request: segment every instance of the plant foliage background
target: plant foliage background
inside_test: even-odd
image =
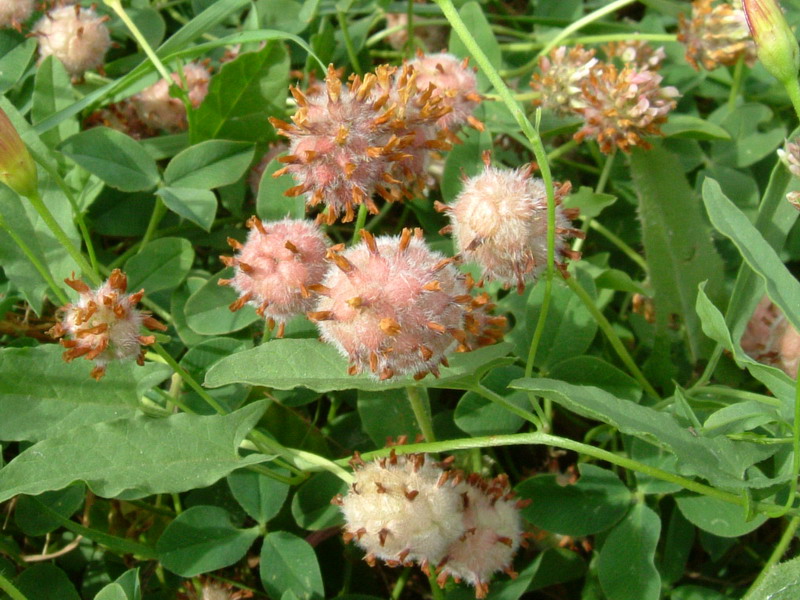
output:
[[[36,64],[36,40],[11,29],[0,30],[0,104],[37,162],[41,200],[66,234],[71,253],[28,199],[0,184],[0,336],[0,597],[30,599],[154,600],[160,598],[469,598],[473,590],[451,582],[442,591],[417,569],[366,566],[359,549],[342,541],[340,512],[329,500],[347,489],[352,452],[367,459],[388,455],[387,439],[408,438],[407,450],[454,456],[456,466],[488,476],[507,473],[518,496],[532,501],[522,512],[531,545],[515,558],[516,579],[496,575],[488,597],[631,600],[795,598],[800,569],[793,557],[800,510],[795,491],[800,460],[795,381],[781,370],[748,357],[739,343],[755,306],[766,293],[794,327],[800,326],[800,288],[792,272],[800,256],[797,211],[784,197],[798,185],[776,154],[798,123],[786,90],[759,64],[694,71],[675,37],[679,13],[690,14],[690,3],[662,0],[414,3],[383,0],[132,0],[100,4],[115,42],[102,71],[75,81],[53,57]],[[332,64],[349,74],[412,57],[423,38],[393,47],[387,41],[407,27],[386,21],[389,13],[411,15],[414,26],[445,28],[443,41],[457,57],[473,56],[484,100],[475,113],[486,129],[465,128],[437,166],[439,181],[426,196],[384,207],[364,223],[375,235],[420,226],[431,247],[454,254],[433,201],[451,202],[491,148],[495,163],[515,168],[533,160],[573,187],[565,206],[581,208],[582,260],[571,262],[567,281],[554,269],[519,294],[488,281],[485,287],[509,322],[503,342],[452,357],[438,378],[348,376],[346,362],[302,316],[288,323],[284,339],[272,338],[253,308],[230,312],[236,292],[217,283],[231,272],[219,259],[229,237],[242,241],[250,214],[268,220],[306,215],[303,197],[285,198],[292,177],[271,178],[280,162],[269,162],[254,194],[247,176],[278,137],[268,118],[288,120],[295,107],[288,86]],[[535,109],[529,82],[542,56],[557,44],[596,46],[637,37],[667,52],[661,75],[682,94],[651,149],[602,154],[594,141],[571,142],[580,122]],[[62,349],[47,336],[72,274],[85,277],[86,256],[99,281],[121,267],[132,291],[145,288],[144,306],[169,327],[143,365],[112,363],[102,381],[90,379],[85,361],[62,362]],[[88,127],[90,115],[155,83],[160,75],[119,14],[127,15],[152,53],[171,71],[191,60],[209,60],[213,71],[205,101],[188,112],[187,131],[137,139],[108,127]],[[352,243],[354,223],[335,223],[325,229],[334,242]],[[785,2],[787,21],[800,22],[798,6]]]

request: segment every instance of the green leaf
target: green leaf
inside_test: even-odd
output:
[[[800,284],[784,265],[776,252],[746,217],[722,192],[717,182],[707,177],[703,185],[703,200],[712,223],[717,230],[733,242],[750,268],[764,280],[768,297],[779,307],[795,329],[800,330]]]
[[[154,240],[148,243],[141,252],[131,257],[125,264],[125,271],[128,277],[128,289],[133,292],[143,288],[148,295],[160,290],[176,288],[182,282],[192,265],[194,258],[194,251],[190,242],[184,238],[165,237]]]
[[[730,433],[738,433],[751,430],[763,425],[782,420],[775,408],[753,400],[748,400],[727,406],[710,414],[703,424],[703,432],[707,435],[726,435]]]
[[[127,596],[123,587],[117,583],[110,583],[102,588],[95,596],[93,600],[129,600],[128,596]]]
[[[734,538],[744,535],[758,528],[767,520],[767,516],[762,514],[757,515],[751,520],[747,521],[744,508],[718,499],[700,495],[677,495],[676,500],[678,507],[687,520],[701,529],[721,537]]]
[[[641,399],[642,391],[638,383],[624,372],[607,362],[595,356],[584,355],[567,359],[554,365],[549,374],[552,379],[558,379],[570,382],[577,385],[587,385],[597,387],[621,399],[637,402]]]
[[[232,312],[229,307],[238,297],[237,293],[230,286],[219,286],[218,281],[222,272],[214,275],[199,289],[188,298],[184,308],[187,325],[195,332],[202,335],[224,335],[244,328],[260,319],[252,306],[247,305],[236,312]]]
[[[563,204],[564,208],[576,208],[580,210],[580,216],[589,219],[593,219],[600,215],[603,210],[616,202],[617,197],[611,194],[597,193],[591,188],[586,186],[581,186],[578,190],[572,193],[565,199]]]
[[[289,58],[281,43],[270,40],[261,51],[243,54],[223,66],[217,74],[212,77],[207,95],[194,115],[190,132],[193,142],[218,138],[257,142],[264,142],[275,137],[274,130],[268,121],[268,116],[282,116],[284,111],[284,101],[288,92]]]
[[[202,380],[209,367],[224,357],[253,346],[251,341],[226,337],[218,337],[204,340],[190,349],[184,354],[179,363],[195,380]],[[248,393],[248,387],[238,384],[212,389],[208,393],[226,409],[230,411],[239,407],[246,398]],[[214,410],[196,391],[189,389],[184,389],[184,402],[198,414],[213,414]]]
[[[515,433],[523,425],[524,420],[496,403],[472,391],[467,391],[459,401],[454,414],[455,423],[463,431],[473,436],[497,435]],[[527,393],[514,391],[507,388],[508,383],[523,376],[525,371],[520,367],[514,366],[505,366],[493,369],[482,382],[482,385],[504,397],[508,402],[526,410],[530,409],[530,403]]]
[[[59,146],[59,150],[79,165],[102,180],[108,185],[125,192],[146,191],[153,189],[160,179],[156,164],[139,143],[123,133],[106,127],[97,127],[80,132],[70,137]]]
[[[296,184],[292,176],[288,173],[276,178],[271,175],[285,166],[274,158],[264,170],[259,184],[256,205],[256,214],[263,220],[269,221],[282,219],[288,216],[292,218],[301,219],[305,217],[306,208],[305,201],[302,195],[292,198],[284,196],[284,192]]]
[[[141,416],[74,428],[66,434],[41,441],[22,452],[0,471],[0,503],[18,494],[35,494],[61,488],[76,480],[85,481],[96,494],[105,497],[114,497],[123,494],[129,499],[157,493],[174,493],[209,485],[236,469],[265,460],[263,455],[252,455],[242,458],[237,453],[238,446],[264,411],[266,404],[263,400],[224,416],[205,416],[178,414],[163,419],[154,419]]]
[[[459,13],[464,23],[495,69],[502,69],[502,54],[500,46],[479,3],[471,0],[460,7]],[[471,56],[457,34],[453,31],[450,36],[449,47],[449,52],[462,58]],[[483,91],[490,89],[490,84],[483,71],[478,72],[479,89]]]
[[[548,370],[554,365],[568,358],[581,355],[590,347],[598,328],[597,322],[577,295],[572,292],[563,282],[555,280],[552,289],[551,303],[534,363],[537,368]],[[506,336],[506,340],[515,344],[517,356],[527,357],[535,325],[538,321],[546,286],[541,282],[536,285],[530,293],[524,307],[519,306],[522,297],[509,295],[500,306],[510,308],[518,324]],[[576,279],[592,298],[596,299],[596,291],[594,281],[586,270],[579,267],[575,272]]]
[[[291,511],[299,527],[311,530],[319,530],[338,525],[344,522],[341,512],[338,507],[331,504],[330,500],[337,494],[346,492],[347,486],[341,479],[329,472],[322,472],[313,476],[299,487],[292,500]]]
[[[85,486],[81,484],[76,484],[61,490],[46,492],[36,497],[34,502],[30,496],[22,495],[18,498],[14,513],[15,522],[26,535],[33,536],[40,536],[51,532],[60,526],[61,520],[52,518],[47,512],[41,512],[40,505],[45,505],[52,511],[65,518],[70,517],[83,503],[85,492]]]
[[[462,174],[469,176],[475,176],[483,170],[482,153],[492,147],[492,139],[488,132],[480,132],[471,128],[462,134],[463,143],[455,146],[446,155],[441,183],[442,198],[448,203],[454,200],[463,187]]]
[[[136,415],[140,395],[169,376],[171,370],[165,365],[149,363],[141,367],[132,362],[111,363],[105,376],[98,382],[89,377],[90,365],[84,361],[64,362],[61,357],[63,347],[51,344],[34,347],[0,349],[0,415],[0,440],[20,440],[37,441],[64,434],[87,423],[100,423]]]
[[[234,497],[244,510],[261,525],[265,524],[273,517],[278,514],[288,494],[289,489],[288,485],[257,472],[245,469],[240,469],[228,475],[227,480],[228,485]],[[280,469],[275,469],[276,473],[288,477],[290,472]]]
[[[472,380],[493,367],[507,362],[503,357],[509,352],[509,344],[501,344],[485,347],[469,353],[457,353],[448,358],[450,366],[441,369],[440,378],[427,377],[419,382],[408,376],[381,381],[364,374],[352,376],[347,374],[347,362],[333,346],[314,339],[274,339],[257,347],[223,359],[212,367],[206,375],[205,385],[212,388],[231,383],[243,383],[285,390],[301,386],[320,392],[352,389],[378,391],[410,386],[435,387],[455,389],[470,385]]]
[[[795,393],[795,384],[784,372],[777,368],[759,363],[744,353],[739,343],[734,343],[726,325],[724,317],[708,298],[705,294],[703,285],[700,285],[698,293],[696,310],[702,321],[703,329],[706,334],[731,353],[737,364],[742,368],[746,368],[753,376],[764,384],[783,404],[784,418],[788,420],[792,418]]]
[[[32,58],[37,46],[36,40],[29,38],[19,44],[9,51],[0,56],[0,94],[2,94],[15,85],[24,74]]]
[[[781,125],[774,125],[772,110],[765,105],[756,103],[745,103],[736,106],[733,111],[725,104],[715,111],[708,120],[712,124],[719,125],[730,133],[731,140],[711,143],[712,161],[738,167],[747,167],[768,156],[783,142],[786,136],[786,129]]]
[[[270,596],[276,598],[287,592],[292,592],[301,600],[324,598],[324,592],[322,579],[317,558],[312,547],[302,539],[284,531],[276,531],[268,534],[264,539],[260,560],[260,577],[264,588]]]
[[[178,188],[190,188],[207,190],[231,184],[240,179],[248,169],[254,157],[255,149],[251,143],[222,140],[209,140],[191,146],[181,152],[170,161],[164,173],[164,180],[168,186]]]
[[[686,567],[695,539],[695,528],[682,514],[680,510],[673,510],[669,518],[659,569],[663,581],[667,584],[671,584],[683,578]]]
[[[653,510],[638,502],[630,511],[624,520],[617,525],[608,536],[601,550],[597,566],[598,575],[602,589],[609,600],[656,600],[660,599],[661,585],[660,576],[654,564],[654,559],[662,522]]]
[[[581,475],[577,483],[564,485],[559,482],[559,476],[552,474],[538,475],[528,479],[517,485],[515,490],[521,497],[532,499],[531,504],[522,510],[523,517],[536,526],[552,532],[573,536],[584,536],[594,534],[608,529],[617,523],[627,513],[631,499],[630,492],[614,473],[591,464],[583,463],[578,466]]]
[[[655,294],[657,326],[663,334],[667,328],[670,314],[677,314],[685,325],[692,363],[708,352],[708,341],[702,334],[700,322],[694,309],[698,283],[707,281],[708,294],[713,298],[719,298],[722,291],[724,266],[711,241],[709,228],[705,225],[700,208],[676,157],[658,145],[648,152],[635,150],[631,155],[631,170],[639,201],[639,213],[642,224],[642,235],[649,268],[649,274]]]
[[[662,127],[662,131],[665,137],[697,139],[707,141],[720,140],[731,141],[731,136],[726,129],[707,120],[690,115],[682,114],[672,114],[667,122]]]
[[[208,232],[213,224],[218,207],[217,198],[213,191],[207,190],[188,188],[165,187],[159,189],[156,193],[161,199],[169,210],[194,223]]]
[[[31,116],[33,123],[37,123],[71,104],[74,100],[74,91],[72,87],[71,79],[60,61],[50,54],[38,65],[34,81],[33,103],[31,110]],[[68,137],[78,132],[79,126],[75,119],[64,120],[58,127],[42,134],[42,139],[47,145],[53,147]]]
[[[237,529],[231,523],[229,513],[222,508],[214,506],[196,506],[184,511],[167,526],[156,544],[158,559],[165,568],[184,577],[191,577],[232,565],[242,558],[258,535],[258,527],[247,529]]]
[[[404,389],[397,388],[392,390],[379,391],[358,390],[357,410],[364,430],[377,447],[383,447],[388,437],[396,438],[406,434],[411,441],[421,432]]]
[[[788,561],[772,566],[761,583],[746,596],[746,600],[796,600],[800,594],[800,556]]]
[[[774,480],[751,473],[745,478],[745,469],[770,455],[773,451],[745,442],[735,442],[723,437],[713,438],[697,437],[680,425],[671,415],[630,402],[620,400],[598,388],[572,385],[565,382],[547,379],[521,379],[511,383],[511,387],[527,390],[549,399],[582,416],[610,424],[623,432],[640,438],[654,445],[668,449],[677,456],[682,471],[702,476],[715,485],[738,488],[747,487],[763,487],[783,480],[782,475]]]
[[[80,597],[65,572],[52,563],[39,563],[22,571],[15,581],[16,586],[27,600],[80,600]]]
[[[711,588],[701,586],[689,585],[674,588],[670,596],[670,600],[729,600],[729,597]],[[790,597],[780,598],[776,596],[771,596],[769,600],[790,600]],[[767,598],[763,598],[759,600],[767,600]]]

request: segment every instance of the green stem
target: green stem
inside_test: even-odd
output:
[[[149,242],[153,237],[161,220],[167,212],[167,209],[160,197],[156,196],[155,203],[146,231],[140,243],[137,253],[141,253]]]
[[[391,600],[399,600],[410,576],[412,571],[411,567],[405,567],[403,571],[398,578],[392,590],[391,596]]]
[[[432,442],[436,441],[431,419],[430,408],[426,400],[422,395],[419,388],[414,386],[407,386],[406,390],[409,401],[417,423],[426,441]]]
[[[103,0],[105,4],[111,8],[125,25],[148,58],[161,75],[170,85],[174,84],[171,75],[136,25],[130,18],[122,7],[120,0]]]
[[[348,57],[354,72],[359,75],[363,74],[348,27],[346,13],[340,10],[337,10],[337,16],[341,29]]]
[[[7,593],[12,600],[28,600],[26,596],[19,591],[13,584],[0,573],[0,589]]]
[[[444,600],[445,598],[443,591],[439,586],[434,575],[429,575],[428,578],[431,590],[431,593],[433,600]]]
[[[744,65],[744,55],[739,57],[739,58],[734,67],[733,79],[729,94],[727,106],[729,111],[734,111],[736,107],[736,101],[740,94],[743,81]]]
[[[800,516],[795,516],[788,523],[777,545],[757,577],[742,600],[751,600],[753,592],[757,589],[772,567],[780,561],[794,537],[795,533],[800,525]]]
[[[605,237],[634,262],[646,273],[648,272],[648,266],[644,258],[619,237],[604,226],[598,221],[594,219],[589,221],[589,228],[593,229]]]
[[[54,295],[63,306],[69,303],[69,299],[66,294],[56,283],[52,275],[47,268],[38,258],[20,235],[12,228],[8,226],[2,216],[0,216],[0,228],[4,229],[25,255],[50,288]]]
[[[333,461],[313,453],[286,447],[255,428],[250,434],[250,438],[263,453],[272,453],[277,454],[289,460],[296,466],[304,471],[321,469],[330,472],[349,484],[353,481],[352,475]]]
[[[407,38],[404,50],[407,58],[413,56],[414,48],[414,0],[407,0],[407,9],[406,16],[407,20],[406,27]]]
[[[665,481],[679,485],[688,490],[739,506],[744,506],[749,502],[741,495],[727,492],[682,476],[637,461],[594,446],[542,432],[533,432],[520,434],[498,435],[450,440],[439,442],[415,444],[393,447],[396,452],[401,453],[417,452],[442,453],[479,448],[519,445],[547,445],[572,451]],[[757,511],[771,517],[778,516],[783,512],[784,507],[764,502],[751,502],[751,506]],[[371,460],[388,455],[391,449],[383,449],[362,454],[364,460]],[[800,508],[793,508],[789,514],[800,516]],[[345,458],[336,462],[345,462]]]
[[[784,84],[786,91],[789,96],[796,114],[800,119],[800,83],[795,77]]]
[[[228,411],[215,399],[182,367],[175,360],[157,341],[151,347],[173,370],[182,379],[212,408],[220,415],[227,414]]]
[[[39,215],[54,235],[59,243],[64,247],[77,264],[83,275],[88,278],[96,285],[100,285],[102,282],[99,276],[92,267],[80,251],[72,242],[64,230],[58,223],[37,192],[36,194],[27,197]]]
[[[579,298],[590,312],[606,336],[608,340],[618,355],[629,371],[640,384],[645,392],[653,398],[658,399],[659,395],[645,377],[630,355],[610,323],[596,306],[594,301],[578,282],[572,276],[564,280],[568,286]]]
[[[351,245],[355,245],[360,240],[361,236],[361,232],[364,227],[366,221],[367,215],[367,208],[365,203],[361,203],[359,207],[354,228],[354,231],[351,243]]]
[[[492,390],[480,384],[470,390],[501,406],[510,412],[533,424],[539,430],[543,429],[543,416],[537,402],[534,405],[537,410],[538,416],[517,406]]]
[[[616,0],[574,22],[565,28],[545,45],[536,57],[536,60],[545,55],[576,31],[608,14],[612,13],[623,7],[638,1],[636,0]]]

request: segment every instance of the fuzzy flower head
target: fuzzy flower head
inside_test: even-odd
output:
[[[172,97],[169,92],[170,84],[164,78],[135,95],[131,100],[141,121],[150,128],[176,133],[187,129],[186,107],[180,98]],[[173,82],[184,89],[184,80],[189,100],[194,108],[199,107],[207,94],[211,76],[207,67],[197,63],[189,63],[183,67],[182,75],[176,72],[171,75]]]
[[[28,150],[17,131],[4,111],[0,108],[0,182],[4,183],[19,194],[23,196],[28,197],[36,193],[38,180],[36,166]]]
[[[21,24],[31,16],[34,6],[34,0],[3,0],[0,4],[0,28],[14,28],[21,31]]]
[[[585,124],[573,137],[579,142],[586,138],[596,139],[602,152],[609,154],[616,148],[628,153],[634,145],[648,150],[651,146],[643,137],[650,135],[661,135],[659,125],[665,123],[668,114],[676,105],[677,89],[671,86],[661,87],[662,76],[650,70],[638,71],[627,67],[619,70],[613,65],[604,65],[599,69],[594,70],[582,84],[583,95],[586,105],[582,112]]]
[[[532,89],[540,94],[535,103],[562,116],[581,112],[585,105],[582,98],[582,82],[588,78],[590,72],[599,64],[593,49],[586,50],[580,45],[571,48],[564,46],[557,47],[547,56],[542,57],[539,62],[539,73],[534,74],[531,83]]]
[[[378,558],[392,566],[409,566],[416,562],[429,577],[438,568],[437,581],[442,588],[451,576],[456,582],[464,581],[474,587],[477,599],[486,597],[490,579],[495,572],[504,571],[515,578],[511,562],[518,547],[526,545],[519,510],[529,502],[515,500],[505,475],[488,481],[475,474],[467,476],[461,471],[448,469],[449,461],[431,463],[430,458],[422,454],[397,455],[394,448],[388,457],[365,464],[357,454],[352,461],[355,480],[346,496],[337,495],[331,502],[341,507],[345,522],[345,541],[353,540],[368,553],[364,559],[372,566]]]
[[[612,58],[618,58],[624,65],[629,66],[637,70],[643,70],[647,69],[658,70],[666,56],[665,52],[663,47],[655,48],[643,40],[629,40],[621,41],[611,42],[603,46],[603,50],[607,57]]]
[[[331,251],[330,256],[333,265],[320,285],[313,289],[321,295],[314,311],[307,316],[316,321],[323,340],[334,345],[350,362],[349,374],[367,371],[384,380],[396,375],[409,374],[419,379],[429,372],[438,375],[438,364],[447,365],[446,355],[457,339],[465,337],[463,330],[465,307],[471,300],[462,277],[452,264],[453,260],[429,249],[423,239],[421,230],[412,231],[405,229],[401,236],[373,238],[368,232],[362,231],[363,241],[341,253]]]
[[[219,280],[220,285],[231,285],[241,296],[229,306],[232,311],[240,310],[246,303],[255,306],[258,314],[267,319],[269,326],[279,323],[278,337],[282,337],[285,322],[294,316],[311,310],[315,301],[309,290],[321,281],[328,267],[325,259],[328,243],[326,238],[318,226],[310,221],[289,219],[266,223],[254,216],[246,222],[250,230],[245,245],[229,237],[228,242],[238,253],[233,257],[224,256],[220,259],[228,266],[235,268],[234,278]]]
[[[473,116],[473,112],[482,99],[477,90],[477,80],[474,69],[469,68],[468,59],[460,60],[449,53],[424,54],[419,51],[417,57],[410,62],[416,73],[416,86],[421,91],[426,91],[430,85],[434,85],[433,96],[441,99],[441,105],[450,110],[436,121],[437,127],[453,130],[460,128],[465,122],[482,131],[485,126]]]
[[[759,303],[752,316],[741,339],[742,349],[750,356],[759,362],[779,368],[792,378],[796,380],[798,373],[798,363],[800,363],[800,334],[787,320],[781,310],[765,296]]]
[[[450,206],[438,205],[438,209],[448,213],[451,224],[445,231],[452,233],[458,250],[465,260],[473,261],[480,266],[485,277],[498,280],[507,286],[516,285],[521,294],[526,281],[534,281],[547,266],[547,202],[544,181],[531,177],[530,169],[513,170],[497,168],[490,165],[488,155],[484,155],[486,165],[482,173],[467,179],[462,190]],[[570,217],[577,216],[556,206],[556,239],[555,250],[557,255],[578,258],[567,246],[565,239],[568,235],[577,236],[581,233],[570,228]],[[571,188],[567,182],[555,190],[556,203],[560,204]]]
[[[726,2],[722,2],[714,6],[714,0],[695,0],[692,4],[692,17],[689,21],[681,14],[679,20],[678,40],[686,46],[686,60],[698,71],[701,66],[708,71],[723,65],[728,66],[736,64],[741,57],[747,65],[752,66],[756,58],[756,49],[747,27],[744,11]]]
[[[60,342],[66,349],[63,358],[68,362],[82,356],[96,364],[90,375],[97,380],[104,376],[107,364],[114,361],[135,359],[142,366],[145,351],[143,346],[156,342],[154,336],[144,336],[139,333],[142,326],[152,330],[166,330],[165,326],[144,312],[135,308],[144,294],[144,290],[126,295],[127,279],[122,271],[115,269],[104,284],[93,290],[80,280],[70,279],[64,281],[79,294],[79,301],[62,307],[63,319],[49,330],[49,334],[55,338],[61,338]]]
[[[461,496],[448,479],[449,472],[423,454],[407,454],[398,456],[393,450],[389,457],[366,463],[356,459],[354,474],[355,480],[346,496],[333,499],[340,507],[345,519],[345,541],[355,540],[356,544],[367,552],[367,562],[372,564],[376,558],[397,565],[417,562],[436,566],[447,553],[448,549],[465,531],[462,517],[463,505]]]
[[[512,560],[523,541],[522,523],[519,511],[520,503],[514,499],[506,476],[500,476],[488,482],[476,474],[472,474],[457,488],[461,495],[463,503],[462,520],[465,532],[448,550],[437,579],[438,584],[443,587],[449,576],[457,582],[463,580],[475,588],[477,598],[483,598],[487,595],[489,582],[494,572],[503,571],[513,577],[517,576],[512,567]]]
[[[780,159],[795,178],[800,178],[800,140],[796,139],[790,143],[787,139],[784,149],[778,149],[777,152]],[[787,200],[800,211],[800,192],[796,191],[789,191],[786,196]]]
[[[491,300],[488,294],[484,292],[473,297],[465,317],[464,329],[466,333],[465,340],[460,343],[457,350],[461,352],[471,351],[481,347],[494,344],[502,340],[507,323],[506,317],[492,314],[496,306]]]
[[[424,146],[429,134],[425,127],[431,125],[446,112],[438,100],[419,92],[409,77],[401,79],[403,88],[398,90],[394,76],[396,68],[385,65],[362,77],[352,76],[348,85],[343,85],[333,66],[329,67],[324,88],[306,94],[295,88],[290,89],[298,104],[298,110],[292,117],[293,125],[270,117],[279,133],[290,140],[290,154],[280,160],[289,164],[273,176],[290,173],[298,184],[285,192],[289,197],[306,194],[308,205],[313,206],[323,203],[327,205],[326,220],[331,225],[342,213],[344,223],[353,220],[355,208],[364,203],[372,214],[378,211],[372,197],[376,192],[388,201],[401,200],[404,182],[393,175],[394,163],[407,159],[406,147],[413,143]],[[399,186],[399,193],[390,193],[386,184]],[[431,140],[437,146],[438,139]]]
[[[76,78],[81,77],[85,71],[97,68],[103,64],[106,53],[111,43],[109,32],[105,24],[107,17],[99,17],[93,9],[82,7],[76,4],[58,7],[49,12],[37,22],[33,29],[33,34],[38,38],[40,61],[51,55],[60,60],[69,74]]]

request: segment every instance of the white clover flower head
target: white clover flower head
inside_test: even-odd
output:
[[[581,44],[573,47],[560,46],[551,51],[549,55],[542,57],[539,62],[539,72],[534,74],[530,84],[533,90],[541,94],[534,103],[563,116],[580,113],[585,106],[582,96],[582,84],[599,64],[594,49],[586,50]]]
[[[447,365],[446,355],[465,335],[463,330],[465,307],[471,300],[463,277],[452,265],[453,260],[429,249],[425,243],[421,230],[404,229],[402,235],[375,238],[364,229],[360,243],[340,253],[334,250],[329,253],[332,265],[320,286],[311,288],[321,295],[314,311],[307,314],[317,325],[323,340],[334,345],[350,362],[349,374],[366,371],[381,379],[388,379],[395,375],[408,374],[420,379],[430,372],[438,376],[438,365]]]
[[[139,329],[143,326],[151,330],[166,330],[165,326],[144,312],[134,308],[144,295],[144,290],[126,295],[127,279],[122,271],[115,269],[104,284],[94,290],[80,280],[68,279],[64,281],[79,293],[79,300],[62,308],[64,314],[63,319],[47,332],[54,338],[61,338],[60,342],[66,349],[62,358],[68,362],[82,356],[96,364],[90,375],[98,381],[103,376],[109,362],[135,359],[141,366],[145,351],[144,346],[155,342],[154,336],[142,336]]]
[[[507,286],[516,285],[521,294],[526,282],[535,280],[547,266],[547,203],[544,182],[540,179],[531,177],[530,169],[510,170],[491,166],[487,154],[484,158],[486,165],[483,172],[466,180],[462,190],[452,204],[436,206],[449,214],[451,225],[444,230],[452,233],[458,250],[463,258],[478,264],[487,278],[498,280]],[[571,251],[565,241],[566,236],[580,236],[582,232],[570,228],[570,218],[576,216],[575,212],[561,209],[560,204],[571,188],[569,182],[555,188],[556,210],[556,260],[562,257],[579,258],[578,254]]]
[[[170,96],[169,90],[170,84],[164,79],[162,79],[132,97],[131,101],[140,119],[145,125],[154,129],[176,133],[186,130],[188,125],[186,111],[186,107],[180,98]],[[211,76],[207,67],[198,63],[190,63],[182,67],[183,80],[179,73],[172,73],[171,77],[174,83],[183,88],[185,78],[187,94],[194,109],[199,107],[207,94]]]
[[[617,57],[626,65],[638,70],[643,70],[647,69],[658,70],[666,57],[666,55],[663,47],[656,48],[649,44],[643,40],[625,40],[619,41],[611,42],[602,47],[607,57]]]
[[[249,230],[247,241],[243,244],[229,237],[228,242],[237,252],[234,257],[221,256],[223,263],[235,269],[234,278],[219,280],[220,285],[231,285],[241,296],[229,306],[232,311],[240,310],[246,303],[255,306],[258,314],[266,319],[271,329],[277,321],[279,325],[277,336],[282,337],[286,320],[311,310],[316,300],[309,290],[321,281],[328,267],[325,257],[329,243],[317,224],[309,220],[285,219],[274,222],[264,222],[253,216],[247,223]]]
[[[32,33],[38,38],[40,61],[51,55],[60,60],[69,74],[76,78],[82,76],[85,71],[98,68],[102,65],[111,43],[109,32],[105,22],[107,17],[99,17],[93,9],[82,7],[78,4],[62,6],[51,10],[36,23]]]
[[[355,480],[345,497],[337,499],[345,519],[345,541],[353,540],[368,553],[368,563],[377,558],[392,564],[410,564],[415,562],[437,565],[446,554],[449,547],[465,532],[462,518],[463,504],[461,495],[448,481],[447,471],[423,454],[411,454],[397,455],[393,450],[389,457],[363,464],[354,471]]]
[[[34,6],[34,0],[3,0],[0,4],[0,28],[10,28],[21,29],[21,24],[31,16]]]

